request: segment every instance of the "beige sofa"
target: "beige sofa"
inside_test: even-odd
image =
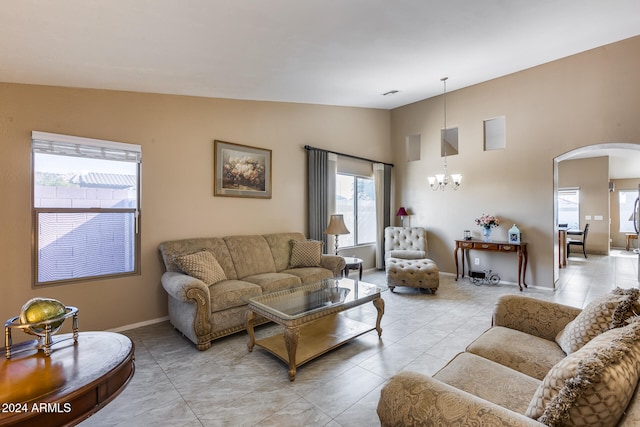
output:
[[[522,296],[504,296],[498,301],[493,318],[494,325],[432,377],[412,372],[400,372],[383,387],[377,410],[382,426],[550,426],[605,425],[640,426],[640,395],[637,389],[640,366],[640,325],[637,290],[622,291],[616,288],[611,294],[593,301],[584,310]]]
[[[168,295],[169,322],[202,350],[209,349],[212,340],[246,329],[245,318],[248,298],[272,291],[328,278],[338,277],[345,266],[344,259],[338,256],[322,254],[321,242],[306,241],[303,234],[294,232],[259,235],[234,236],[215,238],[197,238],[163,242],[159,247],[166,271],[160,280]],[[265,323],[266,319],[257,319],[256,324]],[[185,268],[191,275],[185,274]]]

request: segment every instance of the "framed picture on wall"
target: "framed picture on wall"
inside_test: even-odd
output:
[[[261,198],[272,198],[272,182],[271,178],[272,156],[271,150],[215,140],[214,145],[214,196]]]

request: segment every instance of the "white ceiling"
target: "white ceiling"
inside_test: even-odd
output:
[[[0,81],[241,99],[281,101],[391,109],[442,93],[441,77],[449,76],[448,90],[458,89],[640,34],[640,2],[636,0],[393,0],[43,0],[0,0]],[[393,89],[400,92],[390,96],[380,95]]]
[[[240,99],[278,101],[390,109],[441,94],[441,77],[448,76],[447,89],[455,90],[640,34],[640,0],[393,0],[61,0],[0,0],[0,81],[10,82]],[[637,176],[638,159],[631,163],[629,150],[626,154],[611,153],[611,177]],[[395,95],[381,96],[391,90],[399,91]]]

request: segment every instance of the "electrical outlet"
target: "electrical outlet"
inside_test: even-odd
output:
[[[481,265],[480,264],[480,258],[475,258],[474,260],[474,264],[477,266]]]

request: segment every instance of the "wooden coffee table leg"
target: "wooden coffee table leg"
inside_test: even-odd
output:
[[[299,328],[295,327],[289,327],[284,329],[284,337],[285,345],[287,350],[289,361],[289,377],[290,381],[294,381],[296,373],[296,358],[297,346],[299,338],[300,333]]]
[[[254,323],[256,316],[256,315],[253,311],[249,310],[246,315],[247,330],[249,337],[249,341],[247,345],[249,352],[252,352],[253,348],[255,344]]]
[[[382,329],[380,325],[381,324],[381,320],[384,313],[384,306],[385,304],[383,299],[382,298],[378,298],[373,300],[373,305],[376,307],[377,311],[376,329],[378,333],[379,338],[380,338],[382,333]]]

